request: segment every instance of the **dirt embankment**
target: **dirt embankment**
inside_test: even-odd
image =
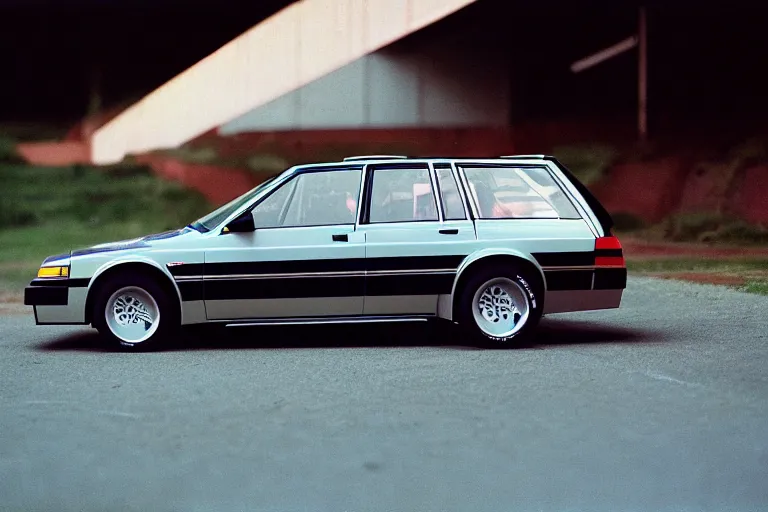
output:
[[[749,258],[763,258],[768,260],[768,247],[738,247],[710,246],[692,243],[664,243],[650,242],[630,237],[621,237],[621,242],[627,258],[634,259],[649,259],[690,258],[723,260]]]
[[[745,158],[723,156],[720,160],[706,161],[702,149],[685,151],[671,143],[662,155],[629,161],[618,160],[605,173],[603,179],[590,186],[610,212],[631,214],[651,226],[676,213],[703,213],[743,219],[752,224],[768,224],[768,166]],[[567,124],[556,123],[551,126],[539,124],[522,128],[464,129],[422,129],[314,130],[295,132],[250,133],[224,137],[213,131],[205,134],[190,143],[190,147],[209,148],[221,158],[240,158],[244,155],[264,154],[290,155],[294,161],[313,161],[333,159],[354,154],[394,153],[414,155],[448,155],[470,157],[495,156],[520,153],[536,147],[554,147],[557,141],[578,141],[580,132]],[[620,126],[616,123],[597,123],[595,128],[582,127],[584,140],[603,140],[609,136],[597,128]]]
[[[659,160],[615,165],[606,173],[606,177],[590,187],[610,212],[630,214],[649,224],[656,224],[671,215],[679,213],[707,213],[738,218],[753,224],[768,225],[768,166],[756,165],[731,168],[724,166],[706,166],[693,164],[682,157],[668,157]],[[224,203],[254,187],[263,178],[246,170],[214,165],[185,163],[171,157],[155,155],[137,156],[138,161],[149,164],[157,173],[166,178],[176,180],[200,191],[213,203]]]
[[[172,158],[159,155],[141,155],[136,157],[137,162],[148,165],[160,176],[166,179],[179,182],[202,193],[214,205],[224,204],[241,195],[257,185],[262,180],[248,171],[212,165],[184,163]]]
[[[759,164],[717,163],[708,164],[692,162],[686,158],[673,156],[652,161],[619,164],[612,167],[603,179],[592,187],[596,195],[611,213],[628,213],[652,225],[675,213],[707,213],[724,215],[742,219],[750,223],[768,225],[768,166]]]
[[[138,160],[148,164],[160,175],[183,183],[200,191],[214,203],[225,202],[247,191],[265,177],[249,171],[244,163],[250,156],[262,154],[291,155],[286,159],[295,162],[323,161],[356,154],[393,153],[414,155],[482,157],[529,152],[535,148],[554,147],[558,144],[594,140],[630,140],[618,121],[600,120],[592,124],[555,122],[496,128],[324,130],[282,131],[221,136],[215,129],[189,142],[188,147],[209,149],[216,157],[216,162],[192,163],[166,155],[155,154],[138,156]],[[666,156],[613,164],[601,180],[590,186],[610,212],[629,214],[652,225],[676,213],[707,213],[742,219],[750,223],[768,225],[768,165],[730,158],[708,162],[700,160],[704,150],[699,147],[695,157],[683,156],[679,146],[667,147]],[[90,156],[88,141],[95,130],[120,112],[120,107],[88,119],[71,129],[64,141],[20,144],[18,150],[23,159],[39,165],[66,165],[88,161]],[[765,157],[768,149],[758,151]]]

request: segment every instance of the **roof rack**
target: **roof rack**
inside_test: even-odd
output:
[[[511,158],[520,159],[543,159],[547,158],[547,155],[541,154],[526,154],[522,155],[507,155],[501,156],[498,158],[507,159],[513,159]]]
[[[344,158],[344,161],[374,160],[396,160],[407,159],[407,156],[393,155],[366,155],[364,156],[353,156]]]

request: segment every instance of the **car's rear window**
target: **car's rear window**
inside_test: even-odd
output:
[[[573,219],[581,218],[577,210],[545,167],[463,167],[474,201],[478,209],[479,219],[497,219],[501,218],[530,219],[552,218]]]

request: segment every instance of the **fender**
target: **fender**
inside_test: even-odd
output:
[[[486,257],[503,255],[516,257],[525,260],[533,265],[538,271],[543,283],[546,283],[544,273],[541,267],[532,255],[518,250],[507,248],[487,248],[474,252],[466,257],[457,270],[451,293],[451,298],[455,295],[458,282],[464,270],[473,263]]]
[[[123,264],[132,264],[136,263],[149,265],[163,273],[171,283],[176,293],[176,297],[180,305],[182,304],[180,291],[176,282],[168,270],[161,265],[156,261],[150,258],[140,255],[132,254],[116,258],[105,263],[94,272],[89,283],[87,296],[90,296],[91,289],[98,277],[108,270]]]
[[[474,263],[487,257],[500,256],[509,256],[519,258],[532,264],[538,270],[542,283],[546,283],[544,273],[541,267],[532,256],[531,254],[509,248],[486,248],[472,253],[466,257],[458,267],[450,295],[441,295],[438,302],[438,316],[447,320],[453,321],[453,306],[459,281],[462,275],[467,268]]]

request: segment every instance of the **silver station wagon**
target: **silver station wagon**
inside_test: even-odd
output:
[[[557,159],[537,154],[486,159],[412,158],[393,156],[350,157],[341,162],[295,166],[182,229],[126,241],[104,244],[47,258],[25,292],[25,304],[33,306],[37,324],[81,324],[94,326],[108,343],[132,349],[158,347],[183,326],[213,323],[227,325],[304,324],[442,319],[459,325],[478,346],[513,347],[530,338],[543,314],[618,308],[628,279],[621,243],[612,233],[612,218],[592,195]]]

